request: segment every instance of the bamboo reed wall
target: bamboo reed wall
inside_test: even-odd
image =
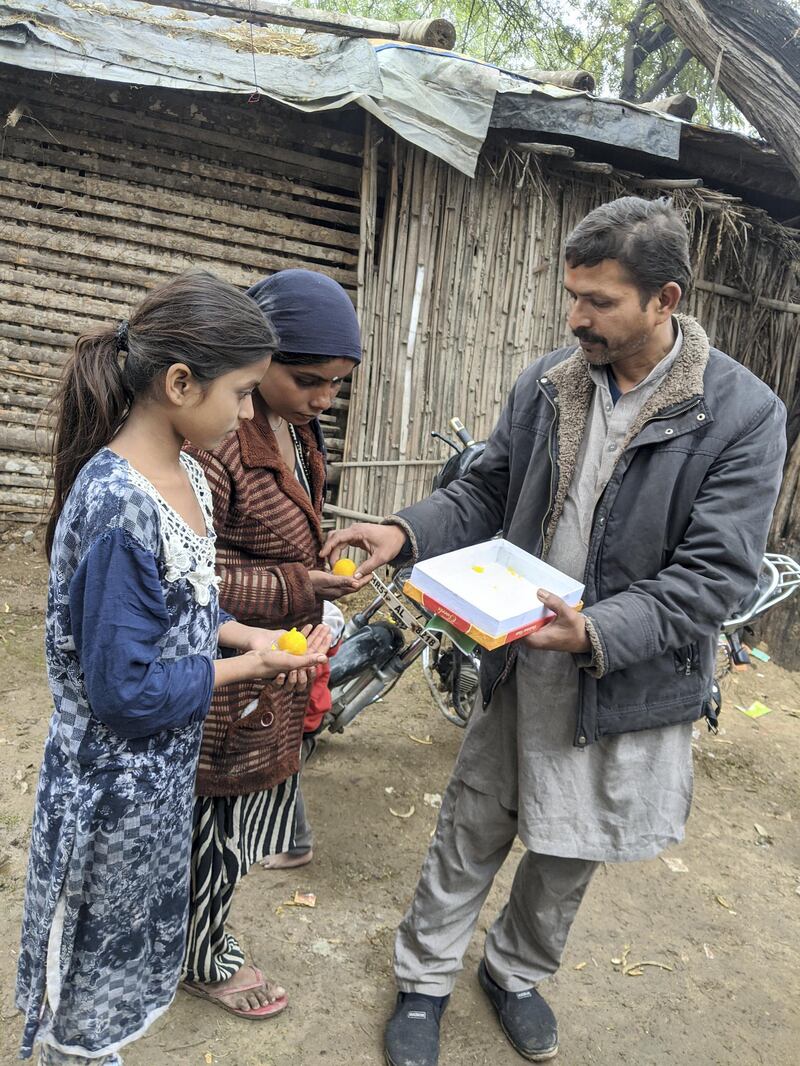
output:
[[[510,152],[497,161],[485,158],[474,182],[414,147],[395,140],[386,185],[385,211],[371,266],[365,269],[363,321],[366,353],[350,412],[339,504],[381,515],[422,497],[446,451],[430,434],[458,414],[478,439],[489,433],[516,377],[534,358],[570,341],[561,276],[564,238],[586,213],[601,202],[631,192],[657,196],[664,188],[650,178],[643,189],[635,178],[573,171],[566,165],[526,160]],[[688,297],[688,310],[699,318],[714,343],[735,356],[772,386],[800,421],[800,309],[796,241],[761,212],[750,210],[730,197],[702,188],[674,189],[663,183],[684,210],[692,232],[695,284]]]
[[[130,305],[157,282],[190,267],[205,267],[242,286],[274,270],[299,265],[325,270],[352,292],[360,312],[367,355],[350,397],[346,389],[325,420],[334,498],[343,512],[385,514],[423,496],[446,451],[429,434],[457,413],[479,439],[489,433],[516,375],[532,360],[568,339],[561,269],[564,237],[592,207],[624,192],[674,193],[692,229],[696,282],[687,302],[719,346],[733,354],[776,389],[789,407],[792,451],[774,528],[774,545],[800,554],[800,302],[795,235],[728,196],[613,172],[603,164],[585,164],[488,148],[473,181],[395,137],[357,111],[306,117],[261,99],[256,105],[223,95],[140,89],[0,67],[0,116],[7,115],[0,150],[0,521],[37,521],[49,497],[45,411],[73,341],[86,327],[124,317]],[[800,606],[787,628],[800,646]]]
[[[777,227],[767,216],[715,191],[603,171],[573,169],[569,163],[499,150],[486,153],[473,181],[415,148],[394,139],[385,184],[385,205],[379,234],[363,252],[363,321],[366,353],[350,409],[339,501],[341,507],[375,515],[387,514],[424,496],[447,450],[430,436],[432,430],[446,430],[449,417],[459,415],[478,440],[490,433],[515,378],[530,361],[572,339],[566,327],[566,300],[561,278],[564,240],[576,223],[599,203],[630,192],[653,196],[668,191],[684,210],[692,235],[695,283],[688,297],[688,311],[698,317],[714,344],[736,357],[777,391],[789,409],[792,453],[775,521],[773,547],[800,555],[800,291],[797,234]],[[780,631],[771,635],[787,648],[800,645],[800,605],[775,614]],[[364,167],[375,164],[369,128]]]
[[[130,306],[155,284],[189,268],[207,269],[243,287],[276,270],[299,265],[326,271],[357,297],[362,136],[360,112],[320,119],[283,109],[264,98],[253,104],[226,95],[143,89],[63,77],[55,79],[18,68],[0,66],[0,175],[0,520],[35,521],[49,497],[45,411],[74,340],[84,329],[125,317]],[[348,398],[346,390],[325,420],[332,459],[341,458]]]

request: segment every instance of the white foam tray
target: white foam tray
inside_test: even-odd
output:
[[[542,619],[550,614],[537,598],[537,590],[542,588],[560,597],[572,606],[577,606],[583,597],[584,585],[504,539],[496,539],[429,559],[415,565],[409,580],[412,585],[467,622],[493,637],[498,637]],[[482,573],[476,572],[475,566],[484,568]]]

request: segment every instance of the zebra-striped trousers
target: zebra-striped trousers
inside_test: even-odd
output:
[[[237,797],[197,797],[195,801],[191,861],[191,900],[183,978],[192,982],[208,983],[226,980],[244,964],[244,954],[235,937],[225,929],[236,885],[254,863],[270,855],[289,850],[293,842],[298,776],[294,775],[271,790]]]

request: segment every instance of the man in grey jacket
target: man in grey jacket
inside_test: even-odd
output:
[[[400,993],[385,1035],[390,1066],[436,1066],[440,1020],[487,893],[517,834],[525,846],[508,900],[487,935],[478,977],[512,1046],[531,1062],[553,1058],[558,1048],[556,1017],[535,987],[558,968],[571,925],[598,862],[648,859],[682,838],[692,798],[691,724],[708,711],[719,625],[754,586],[779,486],[785,450],[784,407],[767,386],[728,356],[712,348],[698,322],[675,311],[691,280],[687,229],[669,202],[626,197],[590,212],[567,239],[564,281],[571,300],[569,325],[579,344],[541,357],[520,376],[483,455],[466,477],[378,525],[361,524],[331,535],[325,551],[334,555],[347,543],[368,551],[361,575],[392,560],[422,559],[492,538],[497,532],[585,584],[585,610],[576,611],[543,589],[539,596],[556,617],[538,633],[482,657],[482,702],[471,718],[411,907],[400,925],[395,946],[395,971]]]

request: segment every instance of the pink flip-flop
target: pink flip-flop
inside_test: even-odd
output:
[[[243,1010],[233,1007],[224,1001],[226,997],[237,996],[241,993],[263,987],[265,983],[262,972],[254,966],[250,966],[256,979],[253,983],[225,991],[210,992],[206,986],[184,981],[181,987],[189,994],[213,1002],[224,1010],[242,1018],[261,1020],[272,1017],[282,1012],[288,1006],[288,999],[285,995],[271,1003],[265,1004],[258,1008]]]

